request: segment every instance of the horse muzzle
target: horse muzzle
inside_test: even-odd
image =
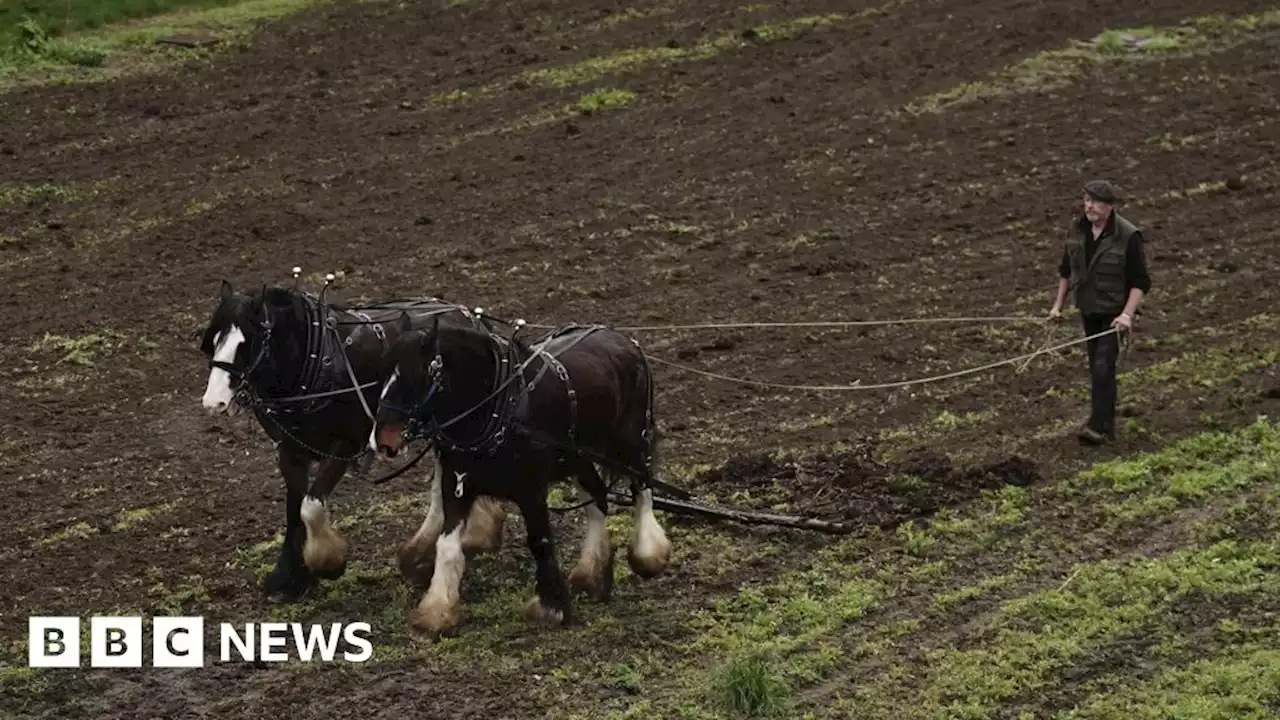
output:
[[[374,431],[370,442],[371,448],[380,455],[387,458],[393,458],[397,456],[403,446],[403,428],[387,426]]]

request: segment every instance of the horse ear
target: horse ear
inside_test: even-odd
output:
[[[225,301],[233,295],[233,289],[231,283],[224,279],[221,282],[221,300]]]
[[[399,317],[398,326],[400,333],[408,333],[412,328],[412,324],[409,316],[407,312],[402,310],[402,312]]]

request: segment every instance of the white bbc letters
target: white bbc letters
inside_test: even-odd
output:
[[[193,668],[205,666],[205,623],[202,617],[154,617],[148,641],[142,617],[95,616],[89,619],[90,666],[97,668],[142,668],[144,661],[144,645],[150,645],[150,666],[160,668]],[[219,651],[222,662],[230,662],[236,653],[242,661],[291,662],[335,662],[340,648],[340,638],[355,649],[341,652],[343,660],[350,662],[366,662],[372,657],[373,645],[367,636],[371,633],[370,624],[361,622],[304,625],[300,623],[267,622],[259,624],[245,623],[243,635],[232,623],[220,623]],[[29,618],[29,666],[34,668],[81,667],[81,617],[34,616]]]
[[[34,616],[29,618],[29,667],[37,668],[80,667],[80,621],[79,617]]]
[[[136,668],[142,667],[143,627],[141,617],[92,617],[91,622],[91,663],[93,667]]]
[[[153,628],[153,667],[181,668],[204,667],[204,622],[202,617],[155,617]]]

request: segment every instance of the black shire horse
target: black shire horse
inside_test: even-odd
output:
[[[588,503],[589,527],[569,584],[599,601],[610,599],[615,551],[606,527],[607,489],[594,464],[598,462],[607,477],[629,476],[635,501],[634,528],[628,559],[633,572],[648,579],[663,573],[671,557],[671,544],[652,512],[652,487],[661,485],[654,473],[655,434],[653,378],[649,364],[636,343],[618,332],[598,326],[569,326],[553,331],[530,347],[518,340],[518,331],[510,339],[473,327],[432,322],[426,330],[412,328],[402,318],[399,336],[386,356],[383,387],[370,447],[390,457],[398,453],[406,437],[427,437],[440,449],[443,507],[434,527],[435,563],[430,586],[410,617],[411,626],[432,636],[454,629],[462,621],[459,586],[466,562],[460,540],[470,522],[468,511],[479,496],[509,499],[518,505],[528,530],[527,542],[536,564],[536,593],[525,609],[531,622],[574,625],[569,588],[557,562],[546,497],[552,482],[574,476]]]
[[[326,501],[350,465],[368,454],[366,444],[378,399],[378,374],[384,354],[406,326],[396,321],[411,317],[414,327],[430,322],[444,327],[480,325],[478,318],[462,307],[433,298],[402,299],[366,308],[347,309],[328,304],[320,297],[284,288],[264,288],[260,294],[236,294],[229,283],[223,280],[220,302],[202,336],[201,350],[209,359],[210,371],[202,403],[210,414],[235,414],[242,406],[252,409],[260,425],[276,444],[278,467],[287,487],[286,530],[276,567],[265,579],[263,589],[273,603],[299,600],[322,579],[336,579],[345,571],[347,543],[330,524]],[[499,501],[490,501],[476,507],[467,522],[475,527],[462,542],[471,550],[497,550],[505,513]],[[313,465],[317,465],[314,480],[309,483]]]

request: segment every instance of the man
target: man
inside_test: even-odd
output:
[[[1080,311],[1086,336],[1092,336],[1112,328],[1118,331],[1087,341],[1087,352],[1091,377],[1092,409],[1089,420],[1078,434],[1082,442],[1097,445],[1114,438],[1117,394],[1116,367],[1119,351],[1119,334],[1130,332],[1140,301],[1150,290],[1151,282],[1146,265],[1142,234],[1135,226],[1114,210],[1118,197],[1114,187],[1105,180],[1093,180],[1083,187],[1083,216],[1071,222],[1059,270],[1060,277],[1056,298],[1049,315],[1051,320],[1061,320],[1063,304],[1070,290]]]

